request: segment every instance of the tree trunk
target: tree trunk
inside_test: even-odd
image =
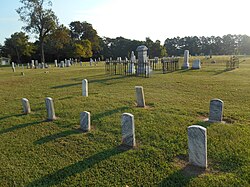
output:
[[[40,40],[40,47],[41,59],[41,63],[45,63],[44,49],[44,40],[42,37]]]
[[[15,48],[18,60],[18,64],[20,64],[21,60],[20,62],[20,56],[17,48]]]

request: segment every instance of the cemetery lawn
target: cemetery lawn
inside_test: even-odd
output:
[[[12,72],[11,67],[0,67],[0,180],[0,186],[6,187],[11,186],[124,186],[189,186],[193,187],[202,186],[250,186],[250,57],[241,57],[239,69],[226,71],[225,66],[208,63],[204,63],[201,70],[182,70],[165,74],[157,71],[149,78],[117,76],[105,75],[103,63],[99,63],[97,67],[81,66],[73,66],[69,68],[27,69],[16,68],[16,73]],[[187,165],[188,158],[187,127],[196,124],[207,128],[208,166],[206,171]],[[121,115],[126,112],[134,114],[137,148],[128,150],[121,147]],[[202,121],[209,115],[209,101],[214,98],[219,98],[224,101],[224,120],[227,124],[211,124]],[[50,122],[46,121],[45,97],[53,97],[57,120]],[[79,130],[80,114],[84,111],[89,111],[91,115],[91,132],[84,133]],[[135,102],[135,86],[143,86],[147,108],[137,108]],[[28,115],[22,115],[21,98],[27,98],[30,102],[32,113]],[[81,83],[84,78],[89,80],[89,97],[82,97]],[[22,70],[26,76],[21,76]]]

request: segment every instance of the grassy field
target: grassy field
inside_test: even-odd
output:
[[[154,73],[150,78],[115,76],[104,75],[104,65],[99,63],[97,67],[79,66],[67,68],[33,69],[18,69],[14,74],[10,67],[0,67],[0,186],[6,187],[11,186],[127,186],[223,186],[250,186],[250,58],[242,56],[239,70],[225,71],[225,65],[214,65],[204,62],[201,70],[182,70],[162,75],[160,71]],[[204,171],[187,165],[188,156],[187,137],[187,127],[194,124],[206,127],[208,136],[208,169]],[[121,115],[125,112],[132,113],[135,118],[135,127],[137,148],[128,150],[120,149],[121,137]],[[227,124],[208,124],[202,120],[208,117],[210,99],[219,98],[224,101],[224,119]],[[92,132],[84,133],[79,130],[80,112],[91,111]],[[45,97],[53,97],[57,120],[52,122],[46,122]],[[135,86],[144,86],[147,109],[137,108],[135,102]],[[22,115],[21,97],[29,99],[31,106],[32,113],[28,115]],[[81,81],[86,78],[89,82],[89,97],[81,97]],[[217,57],[218,62],[226,59]],[[25,76],[21,76],[21,71],[25,72]]]

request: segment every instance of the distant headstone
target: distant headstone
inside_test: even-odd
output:
[[[93,60],[94,59],[90,58],[90,63],[89,61],[90,66],[92,66]]]
[[[132,51],[131,54],[131,59],[130,59],[132,63],[135,63],[136,62],[136,58],[134,54],[134,51]]]
[[[128,146],[131,147],[135,147],[136,145],[135,137],[135,133],[134,116],[132,114],[128,113],[124,113],[123,112],[121,121],[122,131],[122,145]]]
[[[158,64],[159,58],[158,57],[154,57],[155,64]]]
[[[45,63],[44,62],[40,63],[42,64],[42,69],[45,69]]]
[[[12,62],[12,71],[15,72],[15,64],[16,63]]]
[[[55,63],[55,67],[58,67],[58,64],[56,59],[54,62]]]
[[[207,135],[206,128],[197,125],[193,125],[188,127],[188,146],[189,158],[189,162],[190,164],[204,168],[207,168]]]
[[[22,63],[22,69],[24,69],[24,65]]]
[[[90,116],[90,112],[85,111],[81,113],[80,116],[80,126],[81,130],[86,131],[90,131],[91,128],[90,123],[91,125]]]
[[[39,67],[39,65],[38,60],[35,60],[35,66],[37,70]]]
[[[84,96],[88,97],[88,81],[89,80],[85,79],[83,80],[82,81],[82,96]]]
[[[31,64],[27,63],[27,69],[29,69],[30,65]]]
[[[31,112],[30,105],[28,99],[24,98],[22,98],[21,102],[22,100],[23,112],[25,114],[29,114]]]
[[[144,94],[143,87],[141,86],[135,86],[136,91],[136,95],[137,105],[139,107],[145,107],[145,103]]]
[[[66,67],[70,67],[71,65],[71,60],[67,60]]]
[[[184,53],[184,62],[182,66],[182,69],[188,69],[189,67],[189,50],[185,50]]]
[[[223,106],[224,104],[222,100],[218,99],[212,99],[210,102],[209,120],[211,122],[222,122],[223,114]]]
[[[80,66],[82,66],[82,61],[80,61]]]
[[[35,61],[33,60],[31,60],[31,69],[35,68]]]
[[[49,97],[48,96],[45,100],[46,107],[47,113],[47,120],[51,121],[56,119],[55,112],[54,108],[53,99]]]
[[[192,65],[192,69],[201,69],[201,63],[199,59],[195,59],[197,60],[194,60]]]
[[[64,68],[64,61],[61,61],[60,63],[60,67],[63,68]]]

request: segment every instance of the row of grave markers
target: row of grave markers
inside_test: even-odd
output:
[[[189,159],[189,163],[193,165],[205,168],[207,167],[207,130],[203,126],[193,125],[188,127],[187,132],[188,130],[188,145]],[[123,113],[121,118],[122,140],[122,145],[132,147],[136,147],[134,116],[129,113]],[[219,99],[212,99],[210,102],[209,117],[208,122],[222,122],[223,110],[223,101]],[[91,131],[91,121],[90,112],[86,111],[80,113],[80,129],[86,132]],[[52,121],[56,119],[55,111],[53,101],[53,99],[49,97],[45,98],[45,102],[47,113],[47,120]],[[140,107],[145,107],[145,100],[143,88],[142,86],[135,86],[137,106]],[[31,111],[30,105],[28,99],[22,97],[23,113],[28,115]],[[88,96],[88,82],[86,78],[82,82],[82,96]]]
[[[46,63],[38,63],[38,60],[31,60],[31,63],[27,63],[27,69],[43,69],[48,68],[51,66]],[[77,65],[77,59],[73,60],[74,59],[68,59],[70,60],[65,59],[64,61],[60,61],[60,63],[59,64],[57,60],[54,61],[54,66],[57,67],[61,67],[61,68],[65,67],[69,67],[73,65]],[[18,66],[20,65],[13,62],[11,63],[12,71],[15,72],[16,72],[16,67],[22,67],[20,68],[24,69],[24,64],[21,64],[21,66]],[[101,60],[100,58],[94,60],[91,58],[90,59],[89,64],[91,67],[94,63],[95,67]],[[83,66],[83,62],[81,61],[79,62],[80,66]]]

